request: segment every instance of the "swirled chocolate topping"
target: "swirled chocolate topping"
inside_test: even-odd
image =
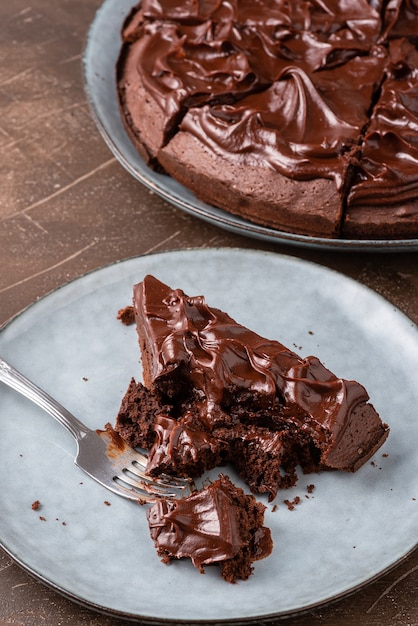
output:
[[[234,486],[226,476],[222,476],[203,490],[194,494],[183,500],[163,500],[158,502],[147,511],[147,515],[151,536],[160,555],[167,563],[174,558],[190,558],[195,566],[203,573],[203,566],[214,563],[223,563],[223,576],[233,582],[238,578],[247,578],[252,570],[251,562],[267,557],[273,549],[270,531],[262,525],[265,506],[255,502],[253,496],[246,496],[242,490]],[[237,559],[237,570],[234,572],[234,559]]]
[[[180,130],[195,136],[217,154],[227,155],[241,165],[260,165],[276,170],[292,179],[307,180],[317,177],[334,179],[338,190],[343,187],[347,169],[350,165],[351,151],[356,144],[361,128],[365,125],[371,91],[377,83],[383,59],[382,55],[377,54],[365,60],[354,59],[335,69],[322,71],[315,77],[308,72],[290,63],[285,64],[279,79],[263,92],[247,96],[234,104],[216,104],[190,109],[180,125]],[[348,75],[350,81],[357,84],[356,98],[351,106],[346,106],[350,97],[346,88]]]
[[[270,415],[278,430],[283,427],[295,429],[307,436],[321,450],[324,463],[330,456],[330,447],[338,447],[342,439],[352,427],[361,408],[367,405],[368,395],[363,386],[356,382],[338,378],[315,357],[302,358],[277,341],[270,341],[236,322],[223,311],[209,307],[202,296],[189,297],[181,289],[172,289],[151,275],[134,287],[134,307],[139,338],[143,353],[145,386],[158,390],[167,396],[185,396],[184,388],[193,389],[193,406],[203,429],[210,432],[226,423],[233,426],[233,406],[242,404],[246,423],[260,419],[260,415]],[[357,463],[370,453],[370,442],[363,443],[364,425],[355,435],[351,432],[345,448],[343,464]],[[371,420],[376,428],[376,440],[383,441],[388,432],[377,416]],[[342,458],[333,461],[337,467]]]

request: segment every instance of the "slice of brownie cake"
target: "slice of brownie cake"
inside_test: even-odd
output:
[[[369,459],[387,438],[389,430],[370,403],[366,389],[357,382],[338,378],[314,356],[302,358],[277,341],[270,341],[236,322],[224,312],[208,306],[203,296],[189,297],[180,289],[173,289],[150,275],[134,287],[134,311],[142,358],[144,384],[131,382],[114,427],[129,443],[151,449],[148,471],[154,475],[163,472],[185,475],[199,475],[206,470],[227,462],[233,463],[254,493],[268,493],[273,500],[278,489],[292,485],[296,480],[295,466],[301,465],[305,472],[326,469],[355,471]]]

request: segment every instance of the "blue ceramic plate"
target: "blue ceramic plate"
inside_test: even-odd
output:
[[[76,447],[70,435],[43,411],[5,386],[0,386],[0,450],[2,485],[0,492],[0,544],[25,569],[72,600],[110,614],[160,622],[241,622],[291,614],[327,603],[365,585],[407,556],[416,546],[418,521],[418,457],[416,453],[418,390],[418,330],[413,323],[384,299],[352,280],[323,267],[289,257],[255,251],[214,249],[169,252],[131,259],[93,272],[64,286],[29,307],[0,332],[0,355],[44,388],[91,428],[102,428],[107,421],[114,422],[123,395],[132,376],[140,378],[139,350],[134,326],[125,327],[115,318],[118,310],[131,302],[132,286],[148,272],[191,295],[204,294],[210,305],[227,310],[235,319],[266,336],[277,339],[304,355],[315,354],[337,375],[364,383],[376,408],[391,427],[390,437],[375,457],[355,474],[332,472],[301,477],[293,489],[280,493],[272,504],[261,498],[267,507],[265,519],[273,534],[274,550],[270,557],[256,563],[253,577],[234,586],[222,580],[217,567],[209,567],[203,576],[187,560],[167,565],[161,564],[150,538],[144,508],[115,496],[90,479],[73,462]],[[298,497],[302,502],[290,512],[283,500]],[[41,501],[40,511],[31,510],[35,499]],[[314,493],[308,493],[307,485],[315,484]],[[234,473],[224,469],[241,485]]]

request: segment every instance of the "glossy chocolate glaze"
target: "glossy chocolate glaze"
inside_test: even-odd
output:
[[[355,187],[348,198],[351,203],[393,203],[413,200],[416,196],[418,177],[415,157],[417,148],[415,134],[418,123],[418,98],[405,100],[416,87],[416,55],[407,55],[408,77],[393,73],[393,45],[406,36],[415,50],[418,31],[418,8],[415,0],[385,2],[377,0],[360,0],[350,3],[340,0],[306,2],[301,0],[209,0],[201,2],[166,0],[144,0],[125,28],[124,35],[135,61],[135,70],[165,115],[166,141],[179,129],[195,136],[215,153],[249,166],[260,165],[274,169],[291,179],[302,180],[324,178],[333,179],[340,194],[345,195],[350,186],[353,163],[361,162],[355,174]],[[390,105],[392,114],[402,114],[403,123],[386,128],[381,112],[388,104],[388,89],[404,101],[400,109]],[[382,103],[378,99],[383,84]],[[371,127],[367,128],[373,110]]]
[[[204,565],[232,559],[246,546],[251,546],[252,561],[267,557],[272,549],[270,531],[262,526],[245,529],[240,518],[242,512],[237,504],[236,493],[242,503],[243,492],[233,486],[228,478],[222,475],[219,479],[203,490],[194,494],[183,500],[166,500],[158,501],[146,512],[151,536],[161,556],[165,559],[189,557],[195,566],[203,572]],[[257,506],[264,508],[263,504]],[[250,519],[250,523],[256,521]]]
[[[165,379],[182,378],[188,380],[200,399],[196,404],[200,419],[206,430],[210,431],[218,426],[219,411],[228,404],[231,393],[238,403],[240,397],[246,397],[246,408],[251,405],[251,397],[268,412],[280,414],[282,423],[309,437],[320,447],[337,445],[357,407],[366,404],[369,396],[363,386],[356,382],[340,379],[332,373],[315,357],[302,358],[277,341],[269,341],[239,324],[222,311],[209,307],[202,296],[189,297],[180,289],[172,289],[152,276],[148,276],[134,288],[134,304],[137,326],[145,335],[152,365],[151,378],[153,386],[164,385]],[[360,450],[357,441],[346,444],[354,446],[353,459],[366,454],[368,441]],[[386,437],[386,430],[377,418],[381,430],[377,438]]]

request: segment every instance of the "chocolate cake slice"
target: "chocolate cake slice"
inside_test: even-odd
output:
[[[149,466],[150,473],[199,474],[222,463],[232,462],[255,493],[268,493],[273,500],[278,489],[296,483],[295,467],[300,463],[306,472],[327,469],[355,471],[369,459],[385,440],[389,430],[370,403],[366,389],[357,382],[338,378],[314,356],[302,358],[277,341],[270,341],[236,322],[226,313],[207,304],[203,296],[190,297],[180,289],[173,289],[152,276],[147,276],[134,289],[134,310],[142,358],[144,383],[131,383],[116,422],[116,430],[131,443],[149,448],[154,430]]]
[[[387,66],[385,79],[382,85],[379,101],[375,107],[362,144],[361,153],[348,197],[344,229],[344,234],[349,237],[372,238],[379,232],[379,237],[394,239],[403,237],[407,238],[410,232],[418,231],[418,49],[405,38],[391,40],[389,47],[389,55],[390,61]]]
[[[147,516],[151,537],[163,562],[168,563],[175,559],[190,558],[195,566],[204,574],[204,566],[218,563],[221,567],[221,575],[227,581],[233,583],[240,579],[245,580],[253,573],[253,562],[266,557],[271,553],[273,545],[269,529],[263,526],[265,506],[256,502],[254,496],[248,495],[240,488],[234,486],[227,476],[220,475],[220,478],[201,491],[195,493],[183,500],[167,500],[157,501],[147,512]]]

